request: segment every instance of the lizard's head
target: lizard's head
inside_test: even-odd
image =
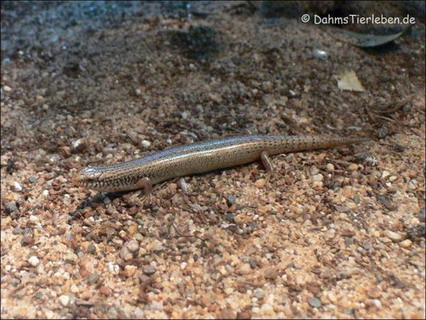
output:
[[[105,182],[107,182],[102,179],[102,174],[103,172],[100,167],[88,167],[84,169],[80,171],[80,172],[74,179],[75,184],[79,186],[82,186],[86,188],[95,190],[104,191]]]
[[[131,190],[136,189],[142,187],[137,183],[140,179],[136,177],[131,177],[131,175],[124,175],[119,172],[115,172],[113,167],[87,167],[81,171],[75,178],[75,184],[86,188],[103,192],[118,192]]]

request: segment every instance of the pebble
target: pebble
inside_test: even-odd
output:
[[[273,307],[270,304],[266,303],[265,305],[264,303],[261,307],[261,310],[263,313],[272,314],[274,311]]]
[[[99,291],[103,294],[107,296],[110,296],[112,294],[112,290],[108,287],[104,285],[100,287]]]
[[[326,238],[331,239],[333,239],[336,235],[336,231],[335,229],[331,229],[325,233]]]
[[[147,140],[143,140],[142,139],[141,144],[144,148],[147,148],[151,146],[151,142]]]
[[[54,163],[59,162],[61,159],[60,155],[56,154],[54,154],[49,158],[49,162]]]
[[[407,248],[411,246],[412,245],[412,241],[409,239],[407,239],[403,241],[399,244],[403,247],[406,248]]]
[[[402,240],[402,236],[399,234],[390,230],[387,230],[382,233],[388,238],[395,242],[398,242]]]
[[[352,238],[345,238],[345,246],[348,247],[349,247],[355,243],[354,239]]]
[[[313,176],[319,174],[320,171],[317,167],[313,166],[312,166],[310,170],[311,171],[311,175]]]
[[[156,252],[159,252],[164,250],[165,249],[164,246],[160,245],[156,246],[152,249],[152,250]]]
[[[132,253],[129,250],[126,246],[123,246],[120,251],[120,256],[123,260],[128,261],[132,259],[133,257]]]
[[[327,60],[328,56],[327,52],[326,51],[315,48],[314,47],[312,54],[313,52],[313,56],[318,59],[323,60]]]
[[[16,207],[16,202],[12,201],[10,201],[5,203],[5,211],[10,214],[11,213],[18,210],[17,205]]]
[[[87,281],[89,284],[93,284],[97,282],[100,279],[101,275],[99,273],[95,272],[93,273],[91,273],[87,279]]]
[[[151,275],[155,273],[157,271],[155,267],[151,265],[145,265],[143,268],[143,272],[147,275]]]
[[[218,103],[218,104],[222,102],[222,98],[218,95],[213,93],[210,93],[209,96],[210,100],[216,103]]]
[[[227,201],[228,206],[232,206],[235,202],[236,201],[236,197],[233,195],[228,195],[226,199]]]
[[[243,263],[241,267],[239,271],[240,271],[241,274],[246,275],[251,273],[252,271],[251,266],[250,268],[250,264],[246,263]]]
[[[138,250],[139,248],[139,244],[136,240],[132,239],[134,240],[127,241],[125,245],[130,252],[134,252]]]
[[[155,310],[163,310],[163,302],[161,301],[153,301],[150,306],[150,309]]]
[[[235,215],[232,213],[226,213],[224,217],[225,219],[226,220],[231,222],[235,221]]]
[[[373,299],[372,301],[374,305],[375,305],[377,309],[381,309],[382,307],[381,301],[377,299]]]
[[[130,277],[134,275],[138,268],[137,266],[131,265],[126,265],[124,269],[127,276]]]
[[[308,301],[312,308],[313,307],[318,308],[322,306],[321,300],[317,299],[319,298],[313,297],[308,300]]]
[[[408,188],[411,190],[416,190],[417,186],[416,185],[416,181],[415,179],[411,179],[408,183]]]
[[[136,318],[145,318],[145,314],[143,310],[138,307],[134,310],[134,312],[133,313]]]
[[[28,179],[28,180],[30,183],[34,183],[37,182],[37,178],[33,176],[30,176]]]
[[[312,176],[312,180],[315,182],[319,182],[323,181],[324,176],[321,174],[317,174]]]
[[[24,233],[24,229],[23,229],[19,227],[15,227],[12,232],[14,233],[12,234],[20,234]]]
[[[265,293],[263,289],[259,288],[258,288],[254,290],[254,296],[259,299],[263,298],[265,295]]]
[[[391,174],[389,172],[385,170],[385,171],[382,172],[382,178],[385,178],[389,176]]]
[[[263,188],[265,186],[266,182],[266,180],[262,178],[257,180],[256,180],[254,184],[257,188]]]
[[[298,94],[296,92],[290,89],[288,92],[290,97],[294,97]]]
[[[120,271],[120,266],[112,262],[110,262],[106,265],[108,266],[108,270],[112,273],[114,274],[118,274]]]
[[[22,191],[23,188],[22,187],[20,183],[19,182],[15,182],[14,181],[13,186],[14,191],[18,192]]]
[[[35,267],[39,265],[40,261],[38,257],[36,256],[32,256],[28,259],[28,263],[32,266]]]
[[[341,189],[341,193],[344,197],[348,198],[352,198],[354,194],[354,192],[353,187],[348,185],[349,186],[345,186]]]
[[[420,221],[425,222],[426,220],[425,207],[423,207],[416,215],[416,216]]]
[[[80,153],[84,152],[87,148],[88,147],[88,143],[86,139],[85,138],[81,138],[72,142],[71,150],[76,153]]]
[[[326,166],[327,171],[334,171],[335,169],[333,164],[332,163],[328,163]]]
[[[356,171],[358,169],[358,165],[353,163],[351,163],[347,168],[348,171]]]
[[[74,284],[72,286],[71,284],[70,291],[73,293],[78,293],[80,291],[78,287]]]
[[[59,297],[59,301],[61,305],[65,307],[69,305],[70,299],[70,297],[66,295],[62,295]]]
[[[48,319],[52,319],[56,316],[55,315],[52,311],[48,310],[46,310],[45,313],[44,312],[46,318]]]
[[[234,291],[235,290],[231,287],[229,287],[225,289],[224,292],[228,295],[232,294]]]
[[[3,88],[3,89],[5,92],[9,92],[13,90],[8,86],[6,84]]]

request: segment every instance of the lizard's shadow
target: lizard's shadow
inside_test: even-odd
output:
[[[81,216],[81,211],[85,209],[86,208],[90,208],[94,209],[97,205],[101,204],[105,204],[105,200],[107,197],[110,201],[111,202],[117,198],[121,197],[126,194],[128,194],[127,190],[122,192],[111,192],[109,193],[99,192],[95,195],[89,198],[84,200],[76,207],[74,211],[70,212],[70,216],[72,216],[74,220],[75,219],[79,219]]]

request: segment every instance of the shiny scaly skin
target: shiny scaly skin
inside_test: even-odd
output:
[[[252,162],[260,158],[261,152],[266,151],[268,155],[272,155],[284,153],[337,147],[350,144],[368,141],[368,138],[348,137],[334,137],[318,135],[289,136],[285,135],[253,135],[249,136],[232,137],[170,148],[152,155],[121,163],[96,167],[89,167],[81,171],[78,180],[78,184],[94,190],[106,192],[114,192],[138,189],[144,187],[143,178],[148,178],[152,185],[172,178],[207,172],[217,169],[227,168]]]

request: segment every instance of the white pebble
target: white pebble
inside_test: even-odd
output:
[[[16,192],[18,192],[22,191],[22,187],[20,183],[18,182],[14,182],[13,187]]]
[[[4,91],[6,92],[10,92],[12,89],[8,86],[6,84],[3,88]]]
[[[385,178],[391,174],[389,172],[385,170],[385,171],[382,172],[382,178]]]
[[[146,140],[142,140],[141,142],[142,146],[146,148],[150,147],[151,143],[150,141]]]
[[[402,236],[399,234],[395,232],[389,230],[385,230],[383,233],[385,236],[395,242],[398,242],[402,240]]]
[[[377,299],[372,299],[372,301],[375,305],[377,309],[381,309],[382,307],[381,301]]]
[[[116,264],[112,262],[109,262],[108,265],[108,269],[111,273],[116,274],[118,274],[120,270],[120,267]]]
[[[68,306],[68,305],[70,301],[70,297],[66,295],[62,295],[59,297],[59,301],[62,306]]]
[[[78,287],[74,284],[72,286],[71,284],[70,291],[73,293],[78,293],[80,291]]]
[[[315,181],[320,182],[323,180],[324,176],[321,174],[317,174],[312,176],[312,179],[315,183]]]
[[[313,48],[313,55],[314,57],[322,60],[326,60],[328,56],[327,52],[326,51],[315,48],[314,50]]]
[[[32,266],[35,267],[39,265],[40,261],[38,257],[36,256],[32,256],[28,259],[28,263]]]
[[[183,111],[181,115],[183,119],[188,119],[189,115],[189,113],[185,111],[184,112]]]

